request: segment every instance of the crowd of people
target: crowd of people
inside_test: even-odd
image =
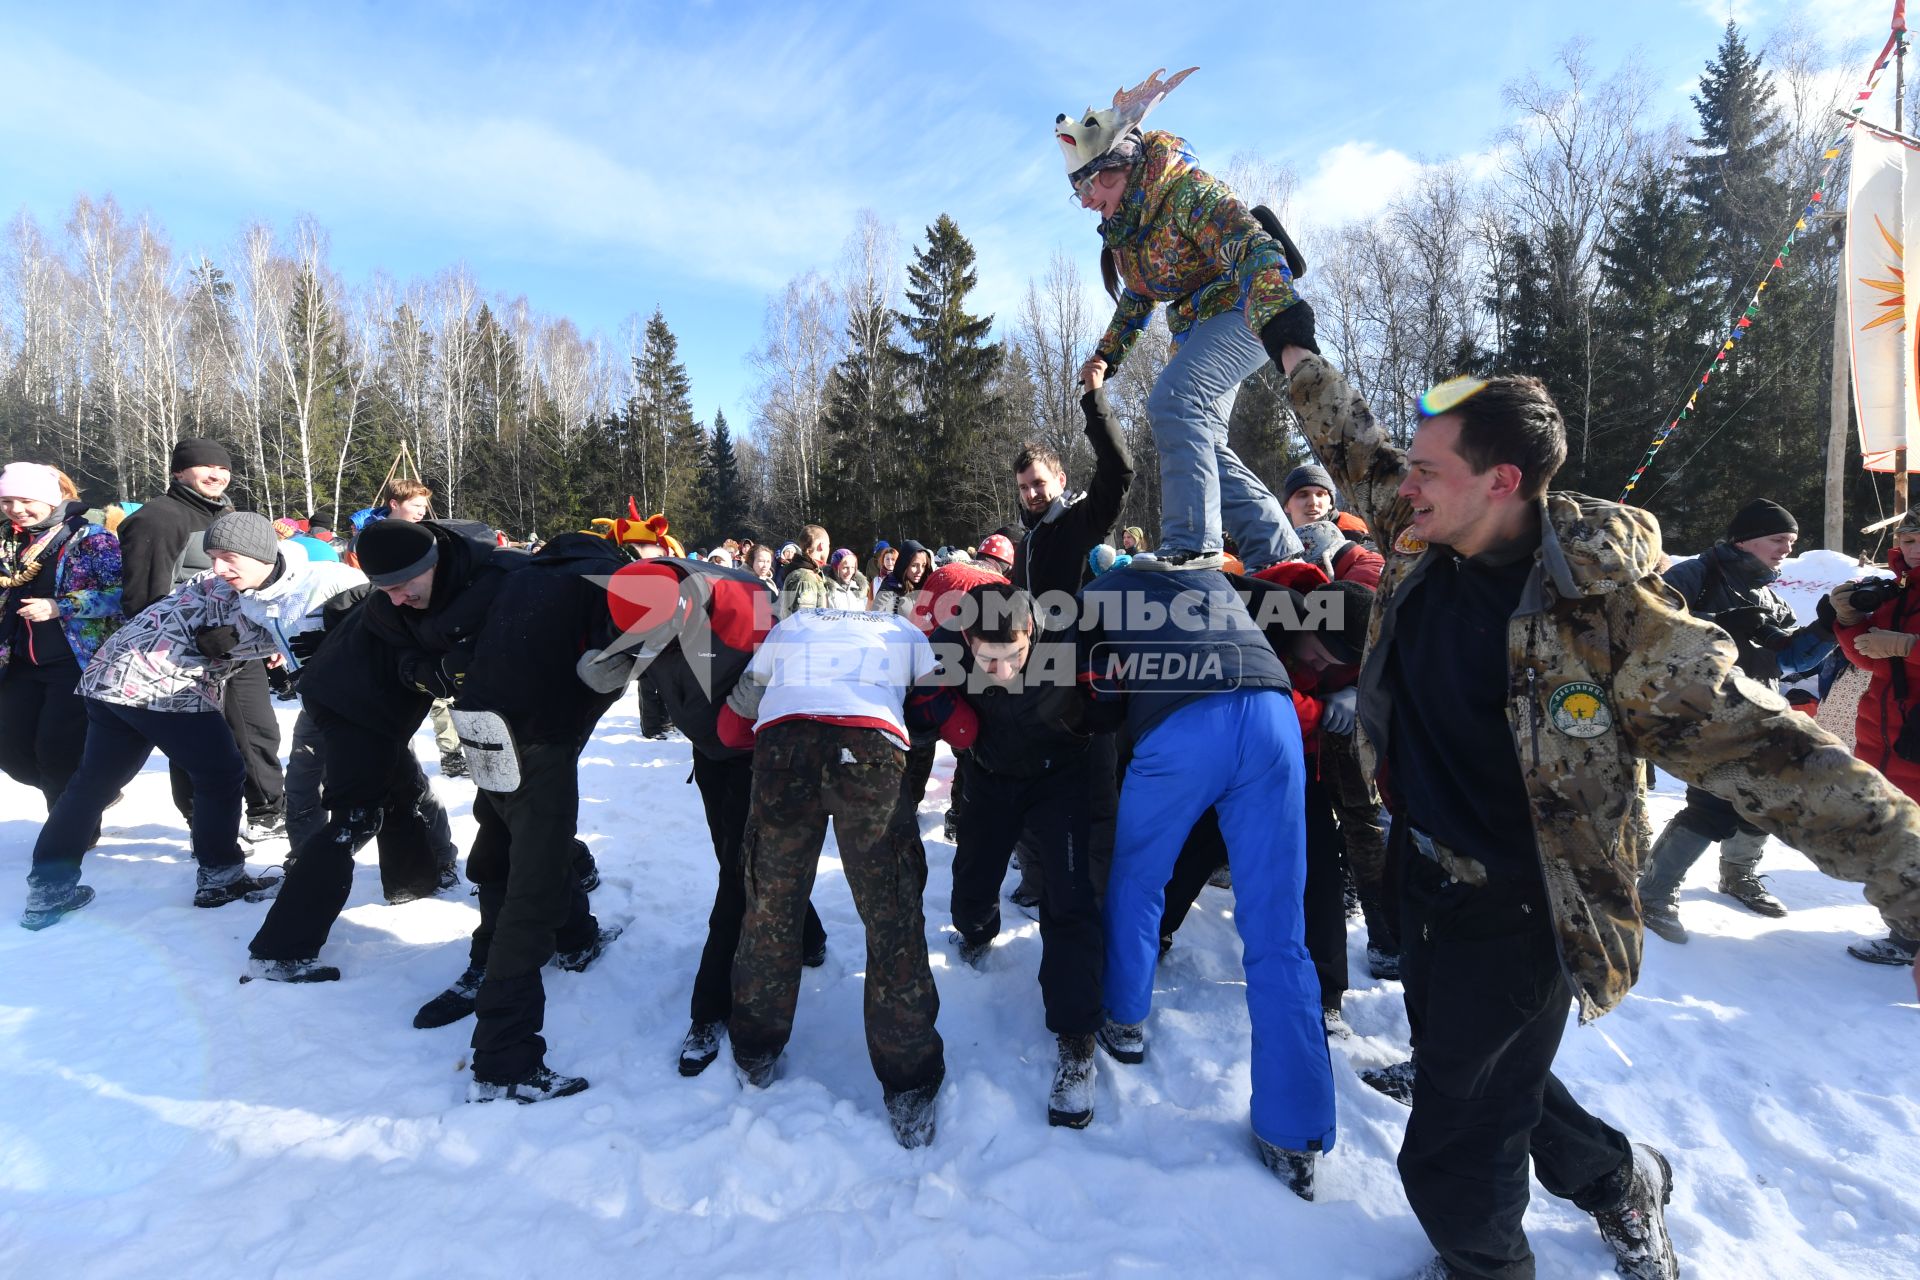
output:
[[[957,963],[982,965],[1002,932],[1002,887],[1040,922],[1039,1005],[1058,1045],[1047,1122],[1076,1129],[1093,1122],[1099,1053],[1124,1066],[1150,1054],[1155,969],[1205,885],[1231,884],[1252,1030],[1251,1152],[1305,1200],[1338,1133],[1330,1041],[1345,1036],[1349,915],[1363,917],[1369,978],[1403,984],[1412,1052],[1367,1080],[1411,1105],[1399,1166],[1408,1201],[1437,1251],[1423,1277],[1531,1277],[1523,1220],[1531,1176],[1593,1216],[1623,1275],[1678,1275],[1663,1216],[1675,1173],[1666,1154],[1587,1111],[1551,1069],[1571,1005],[1585,1022],[1620,1005],[1643,964],[1643,929],[1680,944],[1679,885],[1696,858],[1718,843],[1721,893],[1764,916],[1788,910],[1755,872],[1768,835],[1865,890],[1891,931],[1852,950],[1875,963],[1911,964],[1920,945],[1920,728],[1908,732],[1920,621],[1920,507],[1898,527],[1887,573],[1863,571],[1802,620],[1770,589],[1799,534],[1791,512],[1756,498],[1706,553],[1673,564],[1649,512],[1549,487],[1567,449],[1559,409],[1535,379],[1466,376],[1430,389],[1409,447],[1395,445],[1316,343],[1300,257],[1278,224],[1200,169],[1181,138],[1139,126],[1185,72],[1054,124],[1077,198],[1097,213],[1115,317],[1080,373],[1093,473],[1077,491],[1056,451],[1029,443],[1009,462],[1012,521],[956,549],[890,535],[861,554],[811,523],[782,545],[736,537],[690,555],[663,515],[611,517],[517,548],[481,525],[432,518],[432,490],[400,479],[343,527],[325,510],[275,522],[227,501],[232,461],[217,441],[180,440],[163,495],[92,511],[57,467],[20,460],[0,471],[0,768],[46,800],[21,924],[43,930],[93,900],[80,871],[106,812],[157,745],[168,757],[197,868],[196,907],[266,901],[245,977],[303,984],[343,977],[323,956],[363,846],[377,841],[383,890],[395,902],[453,890],[460,865],[445,811],[410,744],[431,718],[445,778],[469,777],[478,832],[465,861],[480,908],[465,969],[415,1015],[420,1028],[473,1019],[470,1101],[543,1102],[588,1088],[547,1063],[542,966],[587,969],[619,935],[592,913],[598,866],[577,833],[580,753],[600,718],[635,684],[644,732],[687,741],[718,870],[677,1069],[698,1076],[728,1047],[745,1088],[765,1088],[781,1071],[804,967],[824,963],[829,941],[810,897],[829,822],[866,937],[865,1034],[894,1135],[908,1148],[931,1143],[946,1057],[923,911],[928,861],[919,817],[941,740],[955,753],[949,936]],[[1119,524],[1135,471],[1103,384],[1158,304],[1169,305],[1176,351],[1148,397],[1163,498],[1161,538]],[[1270,358],[1282,369],[1312,456],[1274,491],[1227,447],[1226,417],[1238,384]],[[1850,750],[1779,690],[1837,660],[1869,674]],[[1686,806],[1655,840],[1645,803],[1654,765],[1687,783]],[[274,692],[301,704],[283,769]],[[247,865],[284,835],[282,869]]]

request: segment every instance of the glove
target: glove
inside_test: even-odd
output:
[[[1904,659],[1913,651],[1916,641],[1920,636],[1910,633],[1877,628],[1873,628],[1855,639],[1855,647],[1862,655],[1871,659]]]
[[[298,696],[296,686],[298,671],[291,671],[284,665],[267,667],[267,676],[273,698],[282,701],[294,701]]]
[[[231,625],[200,627],[193,633],[196,646],[205,657],[215,660],[223,660],[229,657],[239,643],[238,629]]]
[[[1751,643],[1770,652],[1777,653],[1788,647],[1794,641],[1795,633],[1788,631],[1769,621],[1761,624],[1754,630],[1749,638]]]
[[[296,663],[303,666],[316,654],[327,634],[325,628],[317,628],[312,630],[301,632],[288,640],[288,648]]]
[[[1281,362],[1281,352],[1288,346],[1299,347],[1318,355],[1320,351],[1315,340],[1314,313],[1310,305],[1304,299],[1298,300],[1267,322],[1260,331],[1260,339],[1268,354],[1277,367],[1284,367]]]
[[[1766,612],[1761,606],[1752,605],[1732,608],[1704,616],[1725,631],[1737,644],[1744,645],[1753,642],[1754,633],[1766,620]]]
[[[1740,671],[1754,680],[1765,682],[1778,681],[1782,674],[1777,653],[1765,649],[1743,644],[1735,664]]]
[[[450,699],[457,695],[466,672],[466,657],[458,652],[436,655],[422,651],[413,651],[402,655],[399,664],[399,674],[401,681],[439,700]]]
[[[576,664],[576,674],[583,684],[600,694],[616,694],[622,691],[632,678],[638,664],[639,650],[634,648],[612,655],[606,655],[603,649],[588,649]]]
[[[1342,736],[1350,734],[1353,730],[1357,716],[1357,687],[1350,686],[1333,693],[1324,699],[1320,719],[1320,726],[1323,731]]]

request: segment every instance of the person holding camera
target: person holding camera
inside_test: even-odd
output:
[[[1920,639],[1920,593],[1912,589],[1913,570],[1920,565],[1920,505],[1910,510],[1896,528],[1888,565],[1895,577],[1851,581],[1834,588],[1827,598],[1835,612],[1834,633],[1847,659],[1869,675],[1869,685],[1857,709],[1855,751],[1858,758],[1874,766],[1907,795],[1920,799],[1920,715],[1914,714],[1920,699],[1920,657],[1916,657],[1916,641]],[[1920,941],[1892,930],[1888,937],[1848,947],[1850,954],[1867,961],[1892,965],[1912,964],[1920,953]]]
[[[1771,588],[1799,536],[1796,517],[1775,502],[1759,497],[1742,508],[1730,522],[1724,538],[1703,554],[1670,566],[1662,577],[1684,597],[1688,612],[1719,625],[1736,643],[1738,668],[1748,677],[1774,688],[1782,677],[1816,667],[1832,649],[1833,627],[1825,615],[1801,627],[1791,607]],[[1678,890],[1688,871],[1710,845],[1720,845],[1720,891],[1760,915],[1782,918],[1787,910],[1755,874],[1767,838],[1760,828],[1738,816],[1731,802],[1689,784],[1685,806],[1658,839],[1638,882],[1646,927],[1671,943],[1685,943],[1689,937],[1678,916]]]

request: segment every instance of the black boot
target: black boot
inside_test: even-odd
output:
[[[590,1087],[586,1078],[562,1076],[543,1065],[523,1080],[504,1084],[471,1080],[467,1096],[468,1103],[483,1103],[501,1100],[527,1104],[574,1095]]]
[[[257,902],[268,900],[277,895],[281,882],[279,874],[250,875],[241,867],[209,873],[203,869],[198,872],[197,887],[193,905],[199,908],[217,908],[242,900]]]
[[[937,1081],[932,1084],[913,1089],[888,1093],[885,1102],[894,1133],[901,1146],[910,1150],[930,1144],[935,1134],[935,1101],[941,1084]]]
[[[1415,1071],[1412,1059],[1407,1059],[1381,1067],[1361,1071],[1359,1075],[1362,1082],[1403,1105],[1411,1105],[1413,1092]]]
[[[552,960],[557,967],[570,972],[582,972],[592,965],[612,942],[620,937],[623,931],[622,926],[607,926],[599,929],[596,938],[588,945],[578,950],[566,952],[556,952]]]
[[[337,967],[320,963],[317,958],[290,960],[266,960],[255,958],[249,960],[247,973],[241,976],[240,983],[246,983],[256,979],[284,983],[319,983],[339,980],[342,974]]]
[[[1289,1190],[1310,1203],[1314,1198],[1314,1179],[1317,1154],[1310,1151],[1294,1151],[1278,1147],[1255,1135],[1256,1148],[1263,1164],[1286,1184]]]
[[[1094,1052],[1094,1036],[1058,1036],[1058,1059],[1049,1098],[1048,1124],[1059,1127],[1085,1128],[1093,1118],[1094,1088],[1097,1071]]]
[[[684,1077],[699,1076],[718,1057],[720,1037],[726,1025],[721,1022],[693,1022],[683,1040],[678,1059],[678,1071]]]
[[[34,931],[39,931],[57,922],[65,916],[84,907],[94,899],[95,893],[90,886],[75,884],[49,889],[31,888],[20,922],[21,927]]]
[[[485,976],[485,969],[468,967],[453,985],[422,1006],[413,1019],[413,1027],[425,1029],[449,1025],[474,1013],[478,990]]]
[[[1664,1219],[1664,1206],[1670,1201],[1673,1181],[1670,1165],[1663,1153],[1643,1143],[1634,1143],[1631,1150],[1624,1195],[1616,1207],[1593,1214],[1602,1236],[1616,1255],[1616,1271],[1632,1280],[1675,1280],[1680,1273]]]
[[[1672,821],[1654,844],[1638,883],[1643,921],[1647,929],[1670,942],[1683,945],[1689,938],[1678,916],[1678,890],[1687,872],[1711,842],[1705,835]]]
[[[1891,966],[1913,966],[1920,951],[1920,941],[1910,939],[1896,933],[1890,933],[1888,937],[1849,945],[1848,953],[1856,958],[1867,962]]]

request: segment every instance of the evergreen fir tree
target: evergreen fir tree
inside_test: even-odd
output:
[[[830,529],[856,542],[903,536],[902,505],[917,501],[925,476],[920,453],[902,438],[908,430],[902,363],[891,345],[872,345],[870,336],[889,333],[893,321],[878,303],[864,316],[849,318],[847,353],[830,376],[823,427],[826,443],[822,468],[820,513]]]
[[[748,514],[743,484],[729,426],[723,411],[716,410],[713,428],[704,451],[703,494],[714,537],[722,539],[739,534]]]
[[[678,343],[658,308],[646,324],[641,354],[635,358],[636,394],[631,425],[636,435],[646,440],[657,470],[646,487],[656,508],[666,514],[673,525],[695,532],[705,531],[707,520],[698,475],[705,437],[692,412],[689,379],[678,357]]]
[[[922,531],[922,537],[969,540],[983,532],[967,526],[968,513],[979,508],[978,496],[954,491],[955,479],[975,474],[970,454],[981,446],[998,411],[993,388],[1004,355],[999,344],[987,341],[993,317],[975,317],[966,310],[966,297],[976,285],[975,250],[948,215],[942,214],[927,231],[927,242],[907,268],[906,298],[912,310],[896,314],[909,345],[894,349],[918,398],[905,444],[924,461],[924,473],[906,494],[908,526]]]

